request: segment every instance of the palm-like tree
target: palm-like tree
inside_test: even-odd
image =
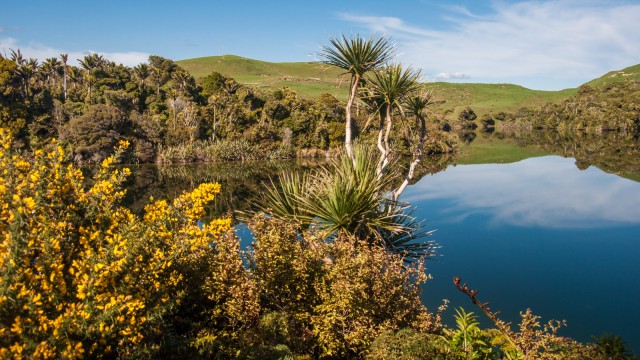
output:
[[[61,64],[57,58],[53,57],[51,58],[47,58],[43,63],[40,68],[42,74],[45,78],[45,82],[48,87],[49,85],[53,91],[56,86],[56,79],[59,74]]]
[[[92,100],[92,90],[93,84],[95,80],[94,70],[102,66],[104,62],[104,58],[100,55],[93,53],[93,54],[85,56],[79,62],[84,71],[84,77],[87,83],[88,88],[88,92],[89,104]]]
[[[403,101],[409,96],[415,93],[420,87],[418,81],[420,76],[420,72],[410,67],[404,68],[399,64],[390,65],[383,69],[372,72],[367,79],[372,95],[382,99],[382,105],[379,111],[384,111],[384,124],[381,120],[378,137],[377,146],[380,153],[380,157],[377,170],[378,176],[381,176],[389,163],[390,147],[390,135],[393,123],[393,115],[396,110],[402,111]]]
[[[155,83],[156,87],[156,94],[159,98],[160,94],[160,88],[163,84],[164,72],[162,68],[155,66],[151,66],[150,69],[150,75],[153,82]]]
[[[68,54],[66,53],[62,53],[64,54],[60,54],[61,62],[62,62],[63,76],[63,87],[64,99],[66,102],[67,96],[67,74]]]
[[[195,81],[193,77],[185,70],[180,69],[174,72],[171,76],[172,80],[174,81],[174,85],[182,95],[187,96],[191,95],[192,91],[195,87]]]
[[[70,82],[71,82],[72,88],[75,91],[77,89],[77,85],[80,79],[81,75],[80,69],[78,67],[72,66],[67,66],[67,77]]]
[[[15,50],[11,49],[11,54],[10,59],[15,62],[16,62],[17,65],[20,65],[25,61],[21,52],[19,49]]]
[[[148,65],[143,63],[140,64],[133,68],[133,74],[135,78],[139,84],[142,91],[144,91],[146,78],[147,79],[150,75],[150,70]]]
[[[29,85],[31,78],[35,73],[38,64],[33,58],[28,62],[22,55],[21,49],[15,50],[11,49],[11,60],[15,62],[17,66],[16,68],[16,72],[20,78],[22,85],[20,92],[22,99],[26,101],[27,97],[29,94]]]
[[[422,159],[424,142],[426,138],[426,110],[428,106],[439,103],[441,102],[434,101],[434,97],[432,92],[420,92],[422,93],[406,98],[404,104],[405,114],[414,116],[415,126],[409,126],[409,131],[417,127],[419,132],[417,144],[413,153],[413,158],[406,176],[402,183],[393,193],[393,198],[397,199],[407,186],[412,179],[413,179],[415,168]]]
[[[31,80],[37,73],[38,67],[38,63],[36,59],[31,58],[27,61],[21,58],[20,59],[20,63],[18,63],[17,72],[18,76],[21,78],[22,84],[22,91],[21,89],[22,96],[26,101],[29,97],[29,90],[31,86]]]
[[[361,81],[366,73],[381,67],[392,59],[394,48],[388,38],[384,37],[364,39],[358,35],[348,37],[342,34],[341,38],[329,38],[329,44],[323,44],[319,55],[324,63],[336,66],[347,71],[351,76],[350,94],[346,107],[345,146],[348,156],[353,159],[352,136],[351,108],[355,99],[357,90],[361,83]]]

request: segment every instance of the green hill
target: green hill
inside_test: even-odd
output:
[[[314,98],[323,93],[329,93],[342,100],[347,99],[350,78],[341,69],[316,62],[294,62],[274,63],[255,60],[233,55],[224,55],[181,60],[175,62],[197,78],[203,77],[215,70],[244,84],[263,89],[273,89],[285,86],[291,88],[303,97]],[[425,84],[425,88],[433,90],[436,98],[447,101],[436,107],[438,112],[454,119],[464,107],[470,106],[480,118],[485,113],[512,112],[523,106],[534,108],[549,102],[557,102],[576,94],[577,89],[567,89],[559,91],[549,91],[533,90],[510,84],[480,84],[435,82]],[[618,71],[613,71],[586,84],[596,87],[611,82],[617,82],[629,79],[640,79],[640,64]]]
[[[606,74],[599,78],[590,81],[585,84],[589,85],[593,87],[598,87],[610,83],[617,83],[632,80],[640,80],[640,64],[632,66],[616,71],[612,71]]]
[[[487,113],[512,112],[523,106],[530,107],[537,107],[549,102],[556,102],[575,94],[576,89],[569,89],[558,91],[531,90],[517,85],[509,84],[489,84],[455,83],[437,82],[424,85],[433,91],[437,98],[445,100],[444,104],[437,106],[438,110],[450,113],[452,117],[456,117],[467,106],[471,107],[479,117]]]
[[[297,62],[273,63],[250,59],[233,55],[223,55],[175,61],[176,63],[197,78],[203,77],[214,71],[235,79],[242,84],[264,89],[274,89],[286,86],[297,92],[303,97],[314,98],[323,93],[329,93],[344,101],[347,97],[350,77],[345,75],[343,70],[316,62]]]

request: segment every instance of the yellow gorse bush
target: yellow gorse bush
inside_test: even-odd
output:
[[[60,146],[50,152],[36,151],[32,160],[11,152],[11,136],[0,128],[0,358],[41,358],[126,357],[138,348],[148,334],[152,334],[162,316],[179,303],[184,290],[184,276],[179,263],[194,252],[210,250],[212,242],[230,229],[230,219],[214,220],[201,226],[195,221],[205,214],[204,205],[213,200],[220,190],[219,184],[202,184],[192,192],[182,195],[171,204],[164,201],[153,202],[147,206],[145,216],[141,219],[117,204],[124,195],[121,185],[129,174],[129,169],[114,169],[112,165],[119,153],[129,145],[122,141],[116,155],[106,159],[87,190],[81,170],[63,163],[64,151]]]

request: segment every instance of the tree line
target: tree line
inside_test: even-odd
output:
[[[493,118],[500,121],[498,128],[509,130],[549,129],[567,132],[577,131],[596,134],[606,132],[619,132],[637,136],[640,130],[640,82],[636,80],[628,80],[623,82],[609,83],[596,87],[585,84],[578,88],[577,94],[557,103],[549,103],[537,109],[523,108],[511,114],[500,113]],[[493,119],[484,119],[490,121]]]
[[[0,126],[10,129],[15,137],[15,146],[32,149],[43,147],[55,137],[66,147],[69,159],[77,163],[99,162],[110,154],[121,139],[132,143],[124,159],[128,162],[185,162],[287,157],[295,156],[300,149],[313,149],[323,151],[343,146],[347,130],[365,140],[375,138],[374,130],[367,123],[376,109],[356,115],[353,127],[344,127],[345,118],[350,122],[351,114],[340,101],[330,94],[322,94],[315,100],[304,99],[288,88],[260,90],[245,86],[215,71],[203,78],[196,79],[170,59],[150,55],[148,62],[131,67],[116,64],[95,53],[86,56],[73,65],[66,54],[40,61],[24,57],[20,50],[12,50],[9,56],[0,56]],[[452,140],[446,139],[440,145],[433,148],[433,152],[450,151]],[[397,144],[407,150],[410,136],[397,137]],[[364,104],[368,99],[359,95],[360,102]],[[348,109],[355,101],[350,99]]]

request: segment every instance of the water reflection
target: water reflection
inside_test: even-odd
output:
[[[125,205],[137,213],[142,213],[144,207],[149,201],[150,196],[156,199],[173,199],[186,191],[191,191],[203,182],[220,182],[222,190],[213,203],[209,213],[213,216],[222,216],[232,211],[246,211],[251,207],[257,195],[263,191],[263,184],[277,178],[282,171],[306,171],[320,164],[316,161],[253,161],[251,162],[207,163],[184,164],[164,166],[147,165],[141,166],[130,166],[132,174],[127,184],[127,192],[125,200]]]
[[[607,132],[599,134],[592,134],[581,132],[563,131],[565,132],[535,130],[537,131],[509,132],[494,133],[497,137],[514,139],[521,147],[533,147],[551,153],[576,159],[576,166],[581,169],[585,169],[592,164],[605,171],[640,181],[640,134],[632,134],[621,132]]]
[[[569,325],[559,333],[587,342],[607,331],[621,336],[634,351],[640,350],[640,338],[636,335],[640,314],[637,301],[640,296],[640,277],[637,270],[637,256],[640,252],[640,183],[605,172],[592,166],[580,171],[574,159],[555,156],[544,156],[507,164],[491,164],[450,166],[443,172],[425,177],[405,191],[404,199],[417,207],[416,216],[426,220],[429,229],[438,229],[433,238],[442,246],[438,260],[428,263],[428,270],[434,279],[426,284],[423,300],[431,308],[437,307],[443,297],[449,299],[452,308],[462,306],[471,311],[478,311],[470,300],[452,285],[452,277],[458,276],[480,291],[482,301],[491,301],[492,309],[501,311],[503,320],[518,323],[520,311],[530,308],[545,321],[552,319],[566,319]]]
[[[446,203],[438,212],[439,221],[458,222],[469,216],[480,212],[489,216],[491,224],[505,224],[529,227],[560,228],[588,228],[640,223],[640,184],[602,171],[594,167],[581,171],[576,167],[575,160],[556,156],[546,156],[528,159],[508,165],[491,164],[475,165],[462,165],[450,167],[445,171],[423,179],[407,190],[404,200],[415,205],[426,202],[446,199]]]

